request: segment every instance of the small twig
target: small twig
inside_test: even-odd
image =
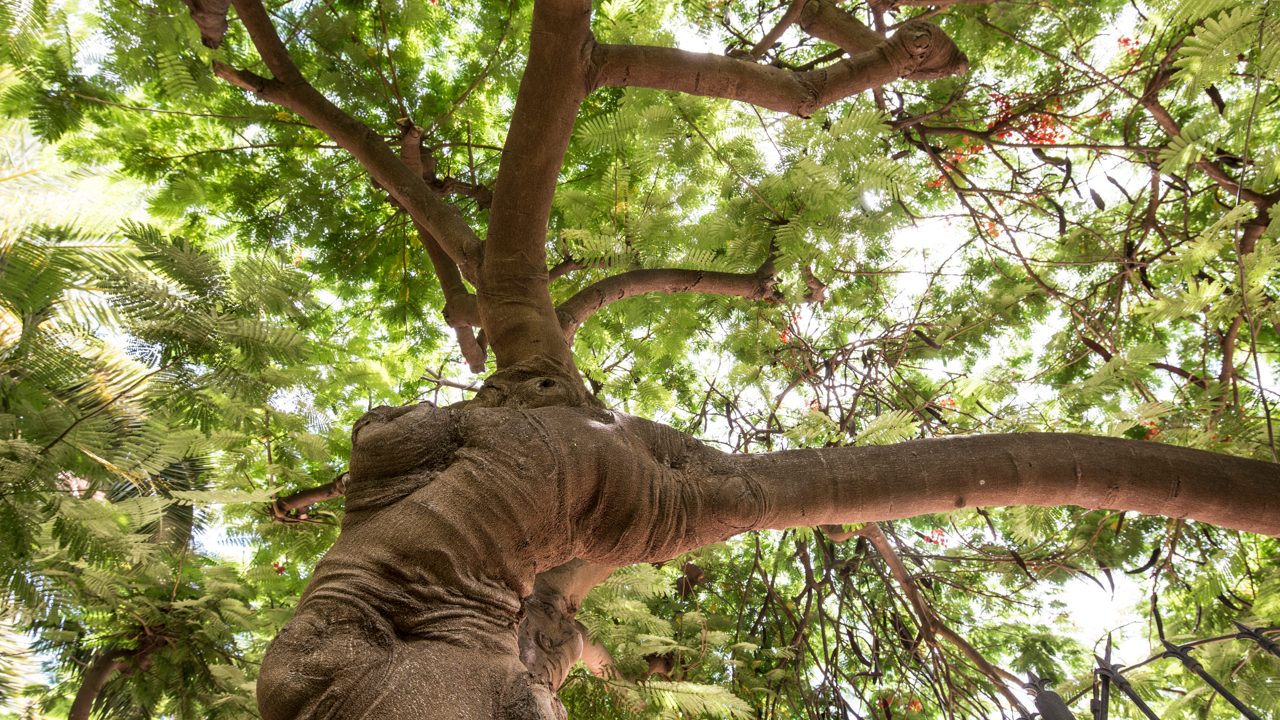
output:
[[[171,607],[176,599],[176,594],[181,582],[182,572],[184,567],[185,559],[190,543],[190,536],[184,543],[180,558],[179,566],[175,577],[175,581],[170,600]]]

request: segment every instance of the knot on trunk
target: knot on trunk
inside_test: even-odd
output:
[[[524,600],[524,617],[519,628],[518,643],[521,661],[540,682],[549,683],[551,687],[558,688],[563,684],[572,666],[582,656],[584,641],[573,618],[552,604],[535,595]]]
[[[184,4],[189,8],[190,15],[200,31],[202,42],[206,47],[216,50],[220,47],[228,27],[227,15],[230,5],[230,0],[184,0]]]
[[[883,47],[891,60],[900,64],[900,78],[916,81],[924,81],[964,74],[970,70],[967,56],[941,28],[927,21],[912,20],[903,24]]]
[[[492,408],[531,409],[545,407],[575,407],[604,408],[599,400],[589,393],[575,368],[569,365],[544,356],[538,356],[498,370],[489,376],[473,400],[468,404],[468,408]]]

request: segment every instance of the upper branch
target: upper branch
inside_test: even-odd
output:
[[[470,328],[479,324],[476,298],[467,290],[456,264],[443,249],[434,234],[420,223],[415,221],[414,226],[428,255],[445,297],[444,317],[447,323],[454,328],[461,350],[472,372],[481,373],[485,365],[485,350]],[[434,179],[434,157],[427,155],[431,162],[424,167],[422,141],[423,129],[406,117],[399,122],[402,131],[401,142],[401,159],[408,168],[420,176]]]
[[[754,300],[769,298],[782,299],[774,288],[776,282],[771,261],[754,273],[732,273],[679,269],[648,269],[634,270],[608,277],[585,288],[559,306],[557,312],[566,339],[572,338],[583,322],[593,314],[614,302],[637,295],[653,292],[668,294],[687,292],[738,296]]]
[[[1171,83],[1177,71],[1165,66],[1173,59],[1171,52],[1148,82],[1139,101],[1170,139],[1180,138],[1183,132],[1171,114],[1159,100],[1159,93]],[[1201,157],[1192,164],[1200,170],[1226,192],[1239,195],[1240,199],[1257,205],[1264,217],[1267,210],[1279,199],[1276,194],[1263,195],[1245,186],[1234,178],[1218,163],[1212,161],[1205,157]]]
[[[812,20],[804,27],[841,39],[853,56],[816,70],[794,72],[756,64],[750,60],[657,47],[599,44],[593,52],[596,86],[634,86],[678,91],[696,95],[738,100],[769,109],[803,116],[841,99],[904,77],[911,79],[933,79],[968,72],[968,59],[939,27],[924,21],[909,21],[887,40],[837,9],[827,9],[826,3],[810,0],[801,16]]]
[[[494,189],[483,269],[477,289],[481,319],[500,369],[532,357],[541,357],[563,368],[563,374],[576,380],[570,347],[564,340],[547,286],[546,243],[550,212],[560,171],[582,100],[589,91],[587,75],[593,38],[590,28],[591,8],[590,0],[539,0],[535,3],[527,66],[522,77]]]
[[[804,5],[799,21],[802,29],[805,33],[836,45],[851,55],[856,55],[870,50],[885,41],[885,36],[865,25],[850,13],[832,3],[821,0],[812,0]]]
[[[472,274],[481,254],[481,243],[460,213],[453,207],[435,197],[422,178],[403,163],[377,133],[333,104],[305,80],[280,38],[260,0],[233,0],[233,4],[261,57],[274,77],[270,79],[214,61],[214,71],[218,76],[267,100],[293,111],[307,120],[355,157],[379,185],[390,193],[415,221],[428,228],[465,275]]]

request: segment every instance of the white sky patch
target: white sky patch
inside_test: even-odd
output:
[[[237,564],[242,570],[248,568],[251,553],[251,549],[248,543],[235,541],[227,535],[225,526],[220,522],[211,522],[196,531],[194,539],[197,545],[207,553],[224,560]]]
[[[1098,579],[1109,586],[1105,589],[1087,578],[1079,577],[1067,583],[1054,598],[1065,604],[1061,611],[1047,611],[1059,632],[1070,635],[1087,647],[1093,648],[1098,656],[1104,655],[1108,632],[1113,636],[1112,663],[1132,664],[1142,661],[1150,655],[1150,647],[1145,636],[1145,622],[1148,611],[1144,609],[1147,596],[1139,583],[1116,568],[1112,573],[1116,588],[1113,593],[1104,576]]]
[[[700,33],[698,28],[688,25],[682,25],[673,29],[678,49],[694,52],[701,52],[715,54],[723,54],[724,49],[717,41],[710,37]]]
[[[895,277],[894,285],[901,299],[913,303],[929,288],[931,281],[947,283],[952,286],[963,280],[946,273],[958,269],[953,263],[959,259],[959,250],[969,239],[966,233],[952,222],[942,218],[929,218],[897,231],[893,238],[893,246],[900,254],[899,262],[905,272]]]

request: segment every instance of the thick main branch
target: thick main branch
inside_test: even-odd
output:
[[[568,344],[564,340],[548,290],[545,247],[550,213],[560,171],[580,106],[590,89],[586,79],[593,38],[590,29],[591,7],[589,0],[541,0],[535,3],[528,61],[521,81],[495,185],[482,276],[477,288],[481,320],[500,369],[539,355],[564,368],[565,380],[580,383]]]
[[[316,569],[295,617],[272,645],[259,676],[259,700],[266,720],[302,720],[323,716],[322,698],[359,704],[371,716],[409,719],[417,709],[397,701],[411,692],[424,706],[470,697],[466,710],[479,718],[494,714],[491,688],[512,687],[511,702],[549,704],[561,664],[581,647],[563,612],[548,613],[549,653],[529,655],[537,675],[521,659],[516,630],[523,599],[534,593],[536,576],[576,558],[606,567],[663,560],[749,530],[892,519],[977,506],[1024,504],[1119,509],[1199,520],[1251,532],[1280,535],[1280,465],[1154,443],[1075,435],[1030,434],[975,436],[915,441],[889,446],[798,450],[755,455],[728,455],[659,423],[599,409],[551,406],[563,391],[553,377],[528,377],[506,388],[509,407],[451,410],[424,405],[375,409],[356,424],[343,533]],[[451,667],[449,681],[427,682],[418,670]]]

